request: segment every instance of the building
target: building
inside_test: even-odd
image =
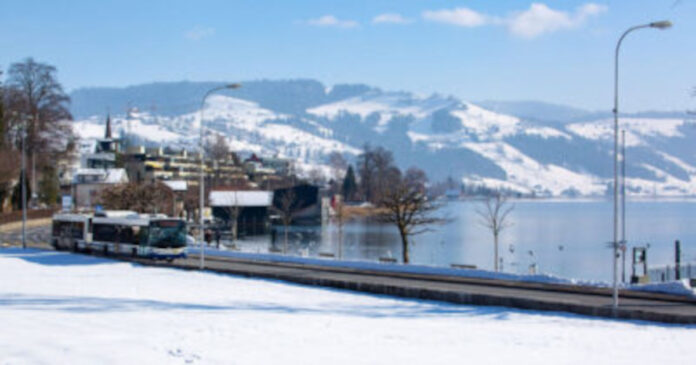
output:
[[[211,190],[209,197],[209,201],[214,219],[224,222],[224,226],[228,229],[232,231],[236,230],[239,234],[246,235],[264,234],[268,231],[269,225],[269,214],[273,199],[273,191],[245,190]]]
[[[322,213],[322,203],[320,197],[320,189],[316,186],[308,184],[302,184],[291,187],[278,189],[274,190],[273,204],[274,208],[279,211],[289,211],[293,218],[293,223],[300,224],[314,224],[321,221]]]
[[[190,154],[187,150],[171,151],[160,148],[146,148],[141,146],[129,148],[123,155],[123,163],[130,180],[136,182],[147,182],[177,180],[186,181],[189,186],[198,184],[200,177],[200,165],[201,161],[200,154]],[[247,182],[248,178],[241,166],[235,163],[235,158],[231,152],[227,158],[219,160],[205,159],[204,164],[204,170],[206,178],[206,186],[234,185]]]
[[[104,138],[97,140],[92,153],[83,153],[80,157],[80,167],[69,174],[59,177],[64,180],[69,178],[71,182],[70,192],[73,198],[73,203],[76,208],[92,208],[99,204],[100,194],[103,190],[112,185],[119,184],[128,183],[129,181],[126,171],[122,168],[116,168],[116,157],[120,150],[118,139],[113,138],[111,131],[111,123],[110,116],[107,114]]]
[[[188,190],[188,183],[184,180],[170,180],[162,182],[173,191],[174,201],[172,207],[173,211],[170,213],[172,217],[179,217],[184,218],[185,206],[185,196]]]
[[[96,141],[93,153],[86,153],[81,155],[80,162],[81,168],[98,169],[107,169],[116,167],[116,156],[120,151],[120,141],[112,137],[111,128],[111,122],[110,115],[107,115],[106,121],[104,138]]]
[[[98,169],[80,168],[73,174],[72,193],[75,207],[80,208],[92,208],[99,204],[100,194],[103,190],[110,186],[117,184],[129,183],[128,177],[125,170],[121,168],[107,169]]]

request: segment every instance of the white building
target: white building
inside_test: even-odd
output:
[[[73,189],[72,194],[74,199],[74,203],[77,208],[91,208],[98,204],[101,192],[106,188],[113,185],[127,183],[129,182],[125,169],[120,168],[108,169],[97,169],[79,168],[73,175]]]

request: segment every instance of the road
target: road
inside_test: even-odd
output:
[[[461,304],[506,306],[515,308],[550,311],[557,311],[603,317],[645,320],[669,323],[679,323],[696,324],[696,299],[650,293],[622,291],[620,308],[616,312],[611,306],[611,290],[604,288],[598,288],[473,278],[364,270],[351,268],[264,261],[226,257],[206,256],[206,270],[244,276],[276,279],[300,284],[321,286],[394,296],[443,301]],[[175,267],[190,270],[198,270],[199,258],[192,254],[188,259],[177,260],[173,263],[149,261],[144,259],[120,258],[150,266]],[[32,247],[50,248],[46,243],[49,233],[48,227],[28,229],[28,245]],[[21,240],[21,234],[13,232],[0,235],[1,242],[18,244]]]
[[[39,227],[26,228],[27,238],[27,244],[31,246],[38,247],[47,247],[46,243],[49,242],[50,234],[50,226],[39,226]],[[17,244],[17,243],[21,244],[22,239],[21,230],[6,232],[0,232],[0,244],[5,243]]]

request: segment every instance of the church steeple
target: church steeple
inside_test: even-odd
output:
[[[111,126],[110,113],[108,113],[107,116],[106,120],[106,124],[105,139],[111,139],[112,137],[111,130]]]

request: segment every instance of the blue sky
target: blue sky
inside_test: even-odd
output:
[[[594,109],[610,109],[612,104],[613,51],[617,38],[627,27],[660,19],[671,19],[676,26],[666,31],[647,29],[632,34],[623,44],[621,58],[621,104],[625,111],[696,109],[696,99],[689,94],[696,83],[696,0],[566,1],[545,2],[507,1],[324,0],[153,1],[66,1],[0,0],[0,68],[6,69],[10,63],[29,57],[58,66],[60,79],[68,90],[89,86],[122,86],[155,81],[315,78],[327,84],[360,82],[392,90],[452,94],[467,100],[537,100]]]

